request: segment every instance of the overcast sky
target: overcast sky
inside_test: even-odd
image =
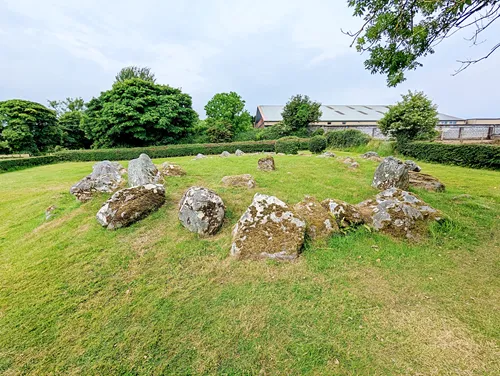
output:
[[[47,100],[81,96],[87,100],[110,88],[118,71],[126,65],[150,66],[155,73],[158,82],[181,88],[193,97],[194,108],[203,116],[205,103],[217,92],[236,91],[246,100],[248,110],[254,115],[257,104],[284,104],[291,95],[302,93],[325,104],[391,104],[409,89],[423,90],[439,107],[440,112],[460,117],[500,117],[500,52],[455,77],[450,76],[460,66],[455,60],[481,56],[493,43],[497,43],[500,32],[500,20],[483,36],[486,41],[478,47],[472,47],[464,38],[467,34],[457,35],[441,44],[435,54],[423,60],[424,67],[408,74],[408,81],[396,88],[387,88],[384,76],[374,76],[364,70],[363,59],[350,45],[350,39],[339,30],[354,30],[359,23],[347,6],[347,0],[205,0],[176,1],[166,0],[0,0],[0,100],[22,98],[46,104]]]

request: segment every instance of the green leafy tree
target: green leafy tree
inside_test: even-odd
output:
[[[394,137],[400,145],[401,144],[415,140],[430,140],[436,137],[437,132],[435,128],[438,124],[438,116],[437,107],[421,92],[412,93],[410,90],[407,95],[402,95],[402,100],[388,110],[383,117],[378,123],[382,133],[387,136]]]
[[[252,117],[248,111],[244,109],[245,105],[245,101],[235,92],[231,92],[229,93],[221,93],[215,94],[213,98],[206,104],[205,109],[207,115],[207,119],[219,120],[232,125],[232,131],[234,135],[248,130],[252,127]],[[218,122],[219,126],[223,123]]]
[[[83,114],[86,109],[85,101],[81,98],[68,98],[63,101],[49,101],[49,106],[55,110],[57,114],[59,127],[60,127],[62,135],[62,140],[61,144],[64,148],[71,149],[78,149],[89,148],[91,144],[90,140],[86,136],[82,128],[82,124]]]
[[[116,82],[111,89],[102,93],[98,98],[94,98],[88,103],[82,123],[82,127],[95,148],[104,147],[116,147],[123,146],[128,147],[169,144],[177,142],[187,136],[191,131],[198,118],[196,113],[192,108],[192,98],[179,89],[139,79],[131,79],[123,82]]]
[[[149,67],[144,67],[130,66],[121,69],[119,73],[115,77],[115,82],[123,82],[127,80],[135,78],[140,79],[154,83],[157,81],[154,74]]]
[[[352,37],[358,51],[362,53],[367,52],[370,56],[365,62],[365,67],[373,74],[378,73],[386,75],[388,86],[395,86],[405,80],[404,72],[423,66],[419,59],[433,53],[435,48],[438,44],[458,31],[469,27],[473,30],[468,39],[473,45],[482,43],[481,33],[500,17],[500,6],[497,0],[463,0],[449,1],[413,0],[409,1],[389,0],[348,0],[348,5],[354,9],[354,16],[361,17],[364,22],[361,28],[355,32],[345,33]],[[462,65],[455,74],[478,62],[488,58],[500,45],[497,40],[488,53],[475,59],[459,61]]]
[[[282,113],[283,120],[282,123],[292,134],[298,131],[306,131],[310,123],[318,122],[323,113],[320,109],[321,103],[312,101],[307,95],[297,95],[292,97],[286,104]]]
[[[27,152],[33,154],[47,151],[60,144],[61,138],[61,132],[57,125],[57,120],[55,111],[49,109],[39,103],[23,100],[14,99],[0,102],[0,126],[3,140],[13,152]]]
[[[228,121],[223,119],[216,119],[210,118],[206,120],[206,122],[208,127],[206,131],[209,141],[215,143],[228,142],[232,141],[233,137],[234,137],[233,128],[232,124]]]

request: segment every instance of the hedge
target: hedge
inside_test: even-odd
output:
[[[475,144],[445,144],[430,142],[414,142],[402,145],[398,145],[398,151],[405,156],[424,161],[455,165],[474,168],[479,168],[500,169],[500,147],[495,145]]]
[[[0,173],[9,171],[14,170],[50,164],[58,162],[60,159],[56,156],[50,155],[48,156],[41,156],[25,158],[19,158],[7,160],[0,160]]]
[[[300,150],[301,143],[300,139],[298,137],[290,136],[289,137],[285,137],[278,139],[275,143],[275,153],[294,154],[298,154],[299,148]]]
[[[313,153],[318,154],[324,151],[327,147],[327,141],[326,137],[319,135],[315,135],[317,136],[312,137],[309,142],[309,150]]]
[[[349,129],[347,130],[335,131],[331,131],[326,134],[327,140],[329,146],[335,148],[341,148],[356,147],[366,145],[371,139],[371,137],[364,133],[358,130],[354,129]]]

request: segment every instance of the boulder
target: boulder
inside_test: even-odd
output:
[[[268,156],[258,160],[258,169],[262,171],[271,171],[275,170],[275,164],[274,159],[272,156]]]
[[[390,188],[378,194],[374,200],[368,200],[356,205],[362,215],[365,222],[371,226],[376,230],[396,237],[414,240],[419,240],[428,230],[428,224],[433,221],[438,221],[442,219],[441,213],[428,205],[415,195],[409,192],[395,188]]]
[[[296,214],[306,222],[306,233],[311,239],[322,238],[326,237],[340,230],[336,222],[327,209],[318,201],[314,197],[306,196],[304,200],[293,206]]]
[[[128,172],[128,185],[131,187],[144,185],[149,184],[156,184],[159,180],[159,171],[153,163],[151,159],[148,155],[143,153],[144,154],[140,154],[139,158],[131,160],[129,163]]]
[[[360,165],[359,164],[358,162],[354,162],[349,165],[349,169],[358,169]]]
[[[331,152],[327,151],[325,152],[320,155],[317,156],[320,158],[331,158],[335,157],[335,154]]]
[[[237,151],[236,149],[235,155],[237,156],[241,156],[245,155],[245,153],[239,149]]]
[[[384,159],[382,163],[377,168],[375,172],[372,184],[372,187],[382,190],[385,190],[391,188],[397,188],[405,190],[409,188],[409,181],[408,166],[398,159],[391,156]]]
[[[365,153],[361,156],[361,157],[365,159],[369,159],[375,157],[379,157],[378,153],[377,153],[373,151],[369,151]]]
[[[345,157],[347,158],[343,158],[342,161],[344,164],[351,165],[351,164],[356,162],[353,158],[349,157]]]
[[[161,177],[167,177],[172,176],[176,177],[185,176],[186,174],[187,173],[183,170],[181,166],[175,164],[171,164],[167,162],[165,162],[160,166],[159,171]]]
[[[220,156],[221,157],[230,157],[231,154],[227,151],[223,151]]]
[[[364,223],[362,216],[358,209],[355,206],[348,203],[340,200],[330,199],[326,199],[321,203],[324,208],[328,210],[331,215],[336,220],[337,224],[341,227],[348,227],[360,225]]]
[[[159,184],[147,184],[124,189],[118,191],[101,207],[96,216],[98,222],[104,227],[110,230],[128,226],[137,221],[144,218],[154,211],[161,207],[165,201],[165,188]]]
[[[256,184],[254,179],[253,178],[250,174],[242,174],[244,175],[228,176],[224,176],[221,181],[222,185],[229,187],[241,187],[250,189],[255,188]]]
[[[241,258],[268,258],[280,260],[292,260],[297,258],[304,242],[306,227],[306,223],[300,218],[295,213],[287,204],[273,196],[269,196],[257,193],[254,197],[252,203],[241,217],[233,230],[233,238],[231,250],[231,255]]]
[[[195,160],[206,158],[206,156],[200,153],[196,155],[194,159],[197,159]]]
[[[436,178],[430,175],[417,172],[409,171],[409,185],[414,188],[423,189],[429,191],[437,192],[441,192],[445,191],[445,185]]]
[[[421,167],[414,162],[415,161],[410,160],[406,160],[404,163],[408,166],[409,171],[418,172],[422,171],[421,170]]]
[[[121,174],[127,171],[117,162],[111,162],[106,160],[106,161],[99,162],[94,165],[92,173],[87,176],[71,187],[70,192],[72,194],[81,202],[85,202],[91,199],[94,194],[98,192],[102,192],[111,193],[118,189],[124,182]]]
[[[225,214],[225,206],[222,199],[213,191],[202,187],[190,187],[184,194],[179,204],[179,212],[178,217],[182,225],[190,231],[202,235],[213,235],[217,233],[222,226]]]

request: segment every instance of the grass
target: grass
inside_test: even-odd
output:
[[[272,173],[256,172],[257,156],[224,158],[214,157],[195,161],[190,157],[168,159],[185,167],[187,177],[167,179],[167,203],[159,211],[131,227],[110,233],[96,223],[95,214],[108,196],[103,195],[83,205],[68,194],[69,187],[89,172],[93,163],[63,163],[1,174],[0,180],[0,374],[123,375],[196,374],[257,375],[362,375],[491,375],[499,373],[500,267],[500,172],[422,163],[423,171],[441,179],[447,185],[447,193],[417,192],[424,200],[451,217],[445,226],[433,226],[425,243],[411,244],[361,229],[346,236],[334,237],[327,241],[308,244],[297,262],[237,261],[229,257],[231,229],[257,192],[272,194],[293,205],[307,193],[321,199],[338,198],[355,204],[377,193],[369,186],[377,163],[359,158],[360,170],[351,172],[341,161],[310,156],[275,156],[278,170]],[[216,190],[227,204],[227,220],[218,236],[203,239],[185,230],[177,221],[177,204],[183,192],[191,185],[202,185]],[[251,173],[259,186],[252,190],[221,187],[220,180],[224,175]],[[58,208],[53,219],[45,221],[44,210],[52,204]],[[470,194],[471,198],[453,199],[460,194]]]

